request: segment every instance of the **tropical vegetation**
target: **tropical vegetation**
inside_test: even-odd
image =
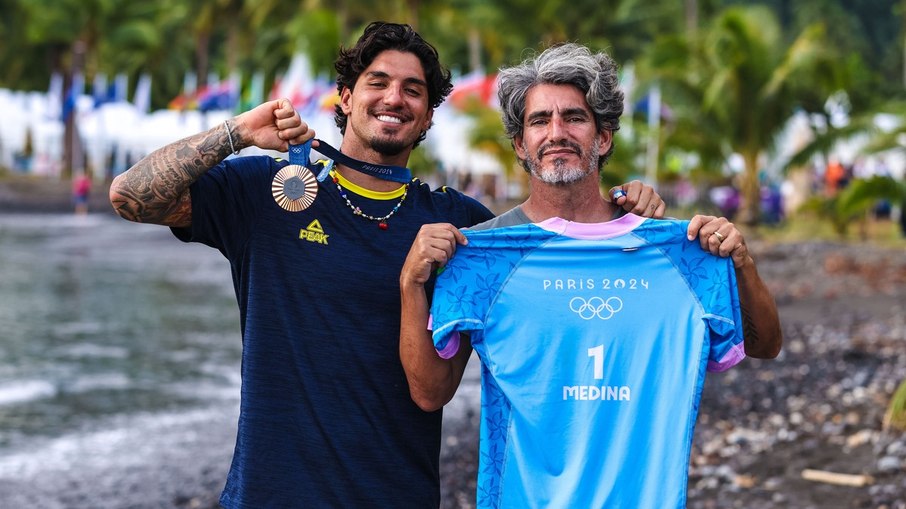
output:
[[[411,23],[438,48],[443,60],[457,75],[517,63],[529,52],[557,42],[576,41],[608,52],[627,69],[626,79],[635,82],[629,106],[644,106],[651,90],[659,90],[664,108],[655,124],[645,120],[642,107],[626,117],[613,159],[605,169],[605,178],[617,181],[643,171],[646,156],[656,154],[654,178],[722,179],[732,157],[741,158],[742,222],[758,223],[762,170],[776,155],[776,142],[796,114],[808,118],[813,132],[812,140],[783,162],[781,171],[827,162],[835,142],[868,136],[863,152],[906,151],[906,0],[685,0],[681,2],[661,0],[349,0],[157,0],[151,3],[122,0],[0,0],[0,89],[47,90],[52,74],[64,75],[67,85],[78,72],[88,84],[97,75],[127,74],[133,84],[142,72],[152,76],[151,107],[163,108],[183,90],[186,72],[193,71],[201,87],[212,76],[264,74],[267,89],[300,51],[308,55],[315,74],[330,75],[338,47],[351,44],[369,21],[379,19]],[[906,206],[906,185],[886,175],[853,181],[842,193],[814,196],[805,207],[830,221],[837,233],[844,236],[850,224],[863,220],[880,199]],[[467,108],[476,126],[470,137],[472,144],[498,157],[506,169],[516,165],[495,113],[476,103]],[[906,428],[906,381],[891,402],[886,424]],[[883,114],[893,128],[879,129],[878,116]],[[836,117],[842,113],[848,121],[841,124]]]
[[[163,108],[182,91],[187,71],[193,72],[200,87],[212,76],[243,75],[246,92],[255,73],[264,75],[266,89],[281,75],[296,52],[307,53],[315,74],[330,75],[338,46],[352,44],[364,25],[376,18],[410,23],[426,35],[455,74],[494,69],[522,60],[528,52],[561,41],[576,41],[610,52],[627,70],[634,69],[631,103],[642,104],[650,89],[660,90],[665,112],[657,125],[646,124],[642,109],[623,121],[625,127],[605,176],[617,180],[643,172],[646,155],[656,154],[654,177],[669,180],[677,175],[713,181],[723,178],[732,156],[742,160],[740,220],[749,223],[759,222],[760,182],[781,134],[794,114],[806,114],[814,126],[814,140],[784,165],[784,169],[825,161],[834,141],[870,131],[877,141],[866,150],[904,149],[902,128],[881,134],[870,119],[882,110],[902,120],[903,108],[890,107],[904,97],[906,0],[827,0],[785,1],[685,0],[679,3],[660,0],[495,0],[368,0],[295,0],[159,0],[151,3],[120,0],[0,0],[0,69],[0,89],[47,90],[52,73],[62,74],[67,84],[77,70],[88,84],[98,74],[109,76],[126,73],[133,84],[143,72],[152,76],[151,107]],[[506,169],[514,162],[493,114],[471,107],[477,123],[472,142],[498,157]],[[835,125],[829,103],[844,105],[851,124]],[[899,195],[883,181],[868,187],[884,196]],[[836,220],[845,224],[854,211],[840,211]],[[822,204],[828,211],[838,211],[838,205]]]

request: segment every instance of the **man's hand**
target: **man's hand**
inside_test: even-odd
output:
[[[457,244],[463,245],[467,244],[467,239],[456,227],[448,223],[436,223],[422,226],[411,247],[401,271],[400,284],[404,287],[409,285],[422,286],[429,280],[432,274],[437,268],[445,265],[454,254]]]
[[[666,204],[657,193],[652,186],[647,185],[637,179],[633,181],[611,188],[609,192],[612,202],[624,209],[626,211],[643,217],[662,218],[666,210]]]
[[[694,240],[697,236],[703,250],[722,257],[732,256],[734,267],[738,269],[749,263],[754,263],[749,255],[745,240],[741,232],[730,221],[723,217],[696,215],[691,219],[687,231],[688,240]]]
[[[261,104],[253,109],[241,114],[234,119],[233,140],[237,150],[250,146],[256,146],[263,149],[269,149],[287,152],[290,144],[302,144],[315,136],[315,132],[305,124],[288,99],[280,99]]]
[[[467,245],[467,238],[450,223],[437,223],[422,226],[411,247],[401,272],[400,279],[401,310],[399,347],[401,362],[406,375],[412,400],[424,411],[436,411],[451,400],[459,385],[472,350],[468,341],[462,341],[456,354],[451,358],[441,358],[435,349],[428,326],[429,318],[428,298],[424,286],[438,266],[444,266],[453,255],[458,244]]]
[[[745,348],[746,355],[750,357],[769,359],[776,358],[782,348],[782,334],[776,305],[770,293],[758,274],[754,261],[749,254],[744,237],[734,224],[722,217],[696,215],[691,219],[687,231],[688,240],[694,240],[697,235],[703,249],[715,255],[723,257],[731,256],[736,270],[739,300],[743,321]]]

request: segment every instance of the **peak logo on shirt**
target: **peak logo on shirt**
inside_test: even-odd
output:
[[[325,234],[319,220],[315,219],[305,228],[300,230],[299,235],[299,239],[326,245],[328,244],[328,239],[329,235]]]

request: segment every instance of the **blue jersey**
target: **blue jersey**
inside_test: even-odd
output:
[[[201,242],[219,249],[230,262],[242,325],[242,395],[235,452],[221,502],[227,508],[277,508],[301,507],[438,508],[440,498],[438,465],[442,416],[440,412],[425,413],[412,402],[399,355],[400,299],[398,277],[409,247],[424,223],[448,222],[465,227],[492,217],[488,209],[453,190],[433,191],[416,180],[410,183],[405,201],[400,202],[402,191],[374,194],[343,180],[350,201],[375,217],[385,216],[399,203],[385,230],[355,214],[330,178],[305,189],[313,195],[308,207],[294,211],[280,187],[286,163],[260,156],[229,159],[203,175],[192,187],[192,228],[174,230],[180,239]]]
[[[578,224],[555,218],[544,222],[480,231],[464,231],[470,242],[460,248],[438,278],[431,310],[435,347],[445,358],[456,352],[459,332],[467,332],[482,364],[482,400],[478,508],[606,508],[659,509],[684,507],[692,436],[706,370],[724,370],[744,359],[743,339],[734,268],[731,259],[712,256],[686,237],[687,221],[650,220],[628,215],[604,224]]]

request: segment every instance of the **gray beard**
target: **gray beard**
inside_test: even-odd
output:
[[[596,140],[588,152],[587,157],[581,158],[580,166],[570,166],[559,159],[554,159],[554,167],[550,170],[543,170],[537,159],[530,158],[525,161],[528,170],[531,175],[548,184],[559,185],[567,185],[581,180],[589,175],[597,172],[597,164],[600,153],[600,143]]]

